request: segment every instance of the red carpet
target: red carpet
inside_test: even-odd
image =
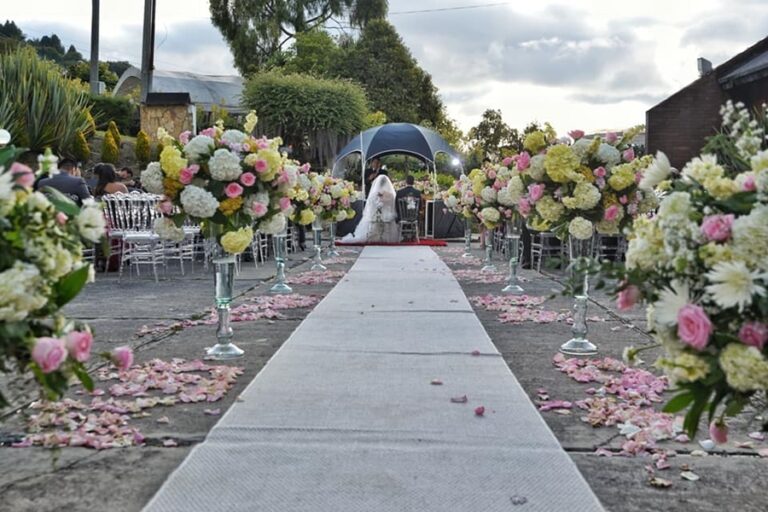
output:
[[[429,239],[422,239],[418,242],[383,243],[371,242],[358,243],[348,242],[348,243],[337,241],[335,245],[342,246],[432,246],[443,247],[448,244],[443,240]]]

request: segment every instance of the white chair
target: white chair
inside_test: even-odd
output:
[[[558,259],[558,268],[562,268],[566,259],[565,246],[553,233],[531,231],[531,239],[530,254],[531,268],[535,268],[540,272],[544,260]]]
[[[408,196],[397,199],[397,206],[399,234],[400,241],[412,241],[419,242],[419,231],[418,227],[419,221],[419,215],[420,199],[412,196]]]

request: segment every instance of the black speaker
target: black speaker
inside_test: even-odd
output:
[[[458,216],[447,208],[442,200],[438,200],[433,203],[434,213],[434,221],[432,233],[435,239],[460,238],[464,236],[465,222],[463,218]]]

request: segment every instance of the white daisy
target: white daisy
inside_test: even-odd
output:
[[[690,302],[690,296],[689,285],[680,281],[676,280],[671,282],[671,289],[665,289],[661,291],[659,300],[653,306],[655,313],[655,323],[665,326],[672,326],[677,324],[677,317],[680,309]]]
[[[666,155],[662,152],[658,151],[651,165],[643,172],[643,176],[638,186],[643,189],[650,190],[654,189],[658,184],[668,178],[672,171],[672,168]]]
[[[729,262],[718,262],[711,271],[706,274],[707,279],[713,284],[707,286],[706,290],[712,297],[716,304],[724,308],[738,306],[740,311],[751,304],[753,295],[765,296],[766,291],[764,286],[756,281],[768,278],[768,274],[751,271],[743,261],[733,261]]]

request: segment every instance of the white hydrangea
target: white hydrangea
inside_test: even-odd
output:
[[[602,162],[605,166],[609,167],[617,164],[621,162],[621,154],[618,149],[611,145],[606,143],[601,143],[598,149],[597,154],[597,159]]]
[[[263,217],[268,211],[270,200],[268,192],[260,192],[249,196],[244,201],[244,212],[254,219]],[[256,203],[260,204],[264,206],[261,213],[257,213],[253,208]]]
[[[34,265],[16,261],[12,267],[0,273],[0,322],[11,322],[24,320],[30,313],[43,307],[47,302],[47,298],[42,292],[44,283],[39,271]]]
[[[213,138],[205,135],[198,135],[190,140],[184,147],[184,154],[191,162],[199,162],[202,156],[211,154],[215,146],[215,142]]]
[[[208,191],[193,185],[189,185],[180,193],[180,199],[184,212],[193,217],[200,218],[209,218],[213,216],[220,204],[213,195]]]
[[[220,181],[233,181],[240,177],[243,171],[241,166],[240,159],[236,154],[227,149],[222,148],[215,151],[208,163],[210,173],[213,179]]]
[[[500,219],[500,212],[495,208],[490,207],[486,207],[481,210],[480,215],[483,220],[490,223],[497,223]]]
[[[0,216],[4,216],[8,214],[15,204],[15,194],[13,190],[13,180],[10,172],[3,172],[3,168],[0,166]]]
[[[758,194],[758,198],[762,201],[768,201],[768,169],[764,169],[756,173],[755,179],[756,189]]]
[[[51,207],[52,205],[48,198],[44,194],[40,192],[35,192],[27,197],[27,201],[26,203],[29,208],[33,210],[44,211]]]
[[[584,240],[591,238],[593,234],[594,228],[593,223],[583,217],[577,216],[569,222],[568,230],[570,235],[577,239]]]
[[[241,131],[235,129],[231,129],[223,132],[220,139],[223,144],[229,145],[234,144],[241,145],[247,138],[246,134]]]
[[[711,154],[706,154],[696,157],[686,164],[682,171],[683,179],[690,181],[692,180],[702,184],[706,181],[715,178],[721,178],[725,173],[723,167],[718,164],[716,156]]]
[[[105,233],[106,227],[106,221],[101,208],[94,203],[85,203],[77,217],[76,224],[81,235],[85,239],[95,243],[99,241]]]
[[[164,193],[163,181],[164,175],[159,162],[151,162],[141,174],[140,179],[142,185],[147,192],[160,195]]]
[[[332,198],[330,194],[328,194],[324,193],[320,195],[319,200],[319,204],[322,206],[326,207],[331,205],[332,199]]]
[[[587,156],[587,152],[592,143],[592,139],[582,138],[572,144],[571,148],[578,158],[582,161]]]
[[[545,156],[543,155],[536,155],[531,157],[530,164],[528,171],[530,176],[535,180],[539,181],[543,179],[545,175],[546,171],[544,166]]]
[[[688,222],[691,209],[691,201],[690,194],[686,192],[673,192],[662,199],[659,208],[658,216],[666,222],[677,223]]]
[[[347,219],[348,216],[347,211],[342,209],[343,210],[338,211],[336,215],[335,220],[337,222],[341,222]]]
[[[652,190],[660,183],[668,178],[672,171],[672,168],[667,156],[663,152],[658,151],[653,161],[645,170],[639,185],[640,188],[648,190]]]
[[[491,187],[485,187],[481,192],[481,198],[487,203],[492,203],[496,202],[497,196],[497,191]]]
[[[307,174],[300,174],[298,177],[298,185],[303,189],[308,191],[312,186],[312,182]]]
[[[735,255],[746,262],[752,267],[768,270],[768,224],[768,205],[758,203],[748,215],[739,217],[734,221],[731,229],[733,242],[732,247]]]
[[[600,201],[602,197],[599,189],[593,185],[587,182],[582,182],[577,184],[574,189],[572,197],[563,197],[562,202],[568,209],[577,209],[588,210],[594,208]]]
[[[179,242],[183,240],[185,236],[183,229],[176,226],[172,219],[165,217],[160,217],[155,220],[154,225],[154,231],[163,239],[175,242]]]
[[[261,233],[272,235],[276,235],[285,230],[287,223],[285,216],[281,214],[277,214],[259,224],[258,229]]]
[[[330,187],[330,193],[332,198],[337,199],[341,197],[344,189],[344,187],[342,183],[336,183]]]
[[[765,390],[768,386],[768,362],[762,354],[756,347],[744,345],[740,343],[729,343],[720,354],[719,363],[725,374],[727,382],[731,387],[740,391]]]
[[[751,157],[750,161],[752,170],[756,172],[761,170],[768,169],[768,150],[764,150]]]
[[[450,195],[445,198],[445,206],[451,209],[455,209],[458,205],[458,201],[459,202],[457,197],[452,195]]]

